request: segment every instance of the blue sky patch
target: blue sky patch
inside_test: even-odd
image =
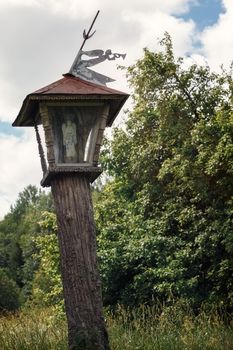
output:
[[[23,132],[23,130],[21,130],[21,128],[12,127],[11,123],[5,122],[0,121],[0,134],[13,135],[18,137],[22,136]]]
[[[217,21],[220,14],[220,13],[224,13],[224,8],[221,0],[199,0],[198,3],[194,4],[190,7],[190,11],[186,13],[181,16],[178,16],[186,20],[192,19],[196,24],[197,25],[197,29],[201,31],[206,27],[214,25]]]

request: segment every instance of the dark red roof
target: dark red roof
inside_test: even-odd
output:
[[[96,94],[101,94],[128,95],[120,91],[104,86],[83,80],[81,79],[67,74],[61,79],[38,90],[37,90],[32,94]]]
[[[28,95],[26,97],[16,119],[13,124],[13,126],[34,126],[34,118],[38,115],[39,109],[39,103],[42,101],[54,100],[65,101],[77,101],[81,99],[98,101],[102,100],[109,104],[110,108],[107,123],[110,127],[129,95],[123,92],[104,86],[83,80],[79,78],[66,74],[63,78]],[[38,118],[37,122],[42,122]]]

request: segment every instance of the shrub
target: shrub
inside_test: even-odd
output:
[[[3,311],[5,310],[10,311],[16,310],[19,306],[19,289],[17,286],[16,282],[8,276],[4,269],[0,269],[0,310]]]

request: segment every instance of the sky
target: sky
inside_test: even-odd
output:
[[[28,94],[61,78],[63,73],[68,72],[83,40],[82,35],[84,29],[88,30],[97,10],[101,10],[95,25],[96,34],[86,42],[85,50],[100,49],[112,49],[113,53],[127,53],[126,60],[107,61],[92,69],[103,73],[117,80],[108,86],[130,93],[124,73],[117,69],[117,64],[130,65],[136,62],[143,54],[143,47],[154,51],[158,50],[158,43],[166,31],[172,36],[175,54],[179,56],[187,56],[192,62],[208,64],[213,70],[218,70],[221,64],[228,67],[233,57],[233,38],[232,34],[233,12],[233,0],[120,0],[116,1],[102,0],[0,0],[0,165],[0,219],[6,214],[14,203],[20,191],[30,184],[39,186],[42,174],[34,130],[30,128],[13,128],[11,124],[17,116],[24,99]],[[120,115],[115,123],[120,124],[122,116]]]

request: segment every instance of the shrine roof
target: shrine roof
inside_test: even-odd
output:
[[[33,95],[36,94],[96,94],[109,94],[129,96],[126,93],[98,84],[93,83],[68,74],[65,74],[63,78],[56,81],[32,93]]]
[[[64,77],[51,84],[48,85],[26,96],[19,113],[12,125],[15,126],[35,126],[35,121],[40,124],[41,120],[39,114],[39,108],[40,102],[47,101],[72,102],[82,100],[103,101],[103,103],[108,103],[110,108],[107,122],[107,126],[111,126],[113,122],[129,95],[123,92],[105,86],[90,82],[65,73]]]

